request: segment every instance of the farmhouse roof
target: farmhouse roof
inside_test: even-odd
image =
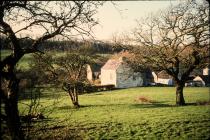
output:
[[[90,65],[92,72],[100,72],[100,70],[103,65],[104,64],[98,63]]]
[[[199,75],[199,76],[205,83],[206,84],[210,84],[210,76],[208,75]]]
[[[111,70],[116,70],[121,64],[123,62],[118,59],[111,59],[109,60],[108,60],[106,64],[102,67],[102,69]]]
[[[161,71],[157,74],[158,78],[167,79],[171,79],[172,77],[163,70]]]

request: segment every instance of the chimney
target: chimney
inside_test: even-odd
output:
[[[210,69],[207,67],[203,69],[203,75],[209,75],[210,71]]]

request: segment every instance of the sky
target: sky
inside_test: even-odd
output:
[[[136,23],[136,19],[140,19],[145,17],[152,13],[156,13],[160,10],[163,10],[172,5],[176,5],[181,1],[164,0],[166,1],[119,1],[121,2],[114,1],[115,5],[114,5],[110,2],[105,3],[102,8],[101,6],[99,10],[99,11],[96,15],[99,21],[99,25],[96,26],[93,31],[95,36],[96,41],[97,40],[107,40],[111,39],[113,35],[122,33],[122,32],[126,33],[130,31],[137,25]]]
[[[144,18],[148,16],[152,13],[156,13],[160,10],[163,10],[167,8],[172,5],[175,5],[182,1],[183,3],[183,0],[158,0],[154,1],[152,0],[148,1],[141,0],[137,1],[113,1],[113,3],[109,1],[105,3],[102,7],[99,7],[98,12],[93,18],[98,19],[99,23],[99,24],[94,27],[93,30],[93,35],[96,40],[109,41],[112,39],[113,35],[119,35],[122,33],[128,33],[137,25],[136,20],[141,20],[141,18]],[[40,30],[36,30],[32,33],[29,31],[24,32],[25,34],[29,34],[35,38],[41,34]],[[16,24],[15,28],[20,28]]]

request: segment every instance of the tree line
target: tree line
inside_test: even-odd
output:
[[[37,49],[41,51],[67,51],[80,49],[82,47],[86,45],[86,46],[90,47],[92,52],[96,53],[105,54],[112,54],[117,53],[126,48],[122,46],[116,46],[116,44],[108,42],[104,42],[95,40],[90,41],[86,40],[81,41],[75,40],[47,40],[38,46]],[[11,46],[10,48],[9,45],[9,40],[4,36],[0,35],[1,41],[1,50],[12,50]],[[31,43],[32,45],[32,40],[28,38],[25,38],[21,40],[20,41],[21,46],[23,46],[27,48]]]

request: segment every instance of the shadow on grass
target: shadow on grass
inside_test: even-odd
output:
[[[204,100],[202,101],[198,101],[191,103],[186,103],[185,107],[186,106],[199,106],[206,105],[210,105],[210,101],[206,101]]]
[[[57,90],[52,88],[46,87],[36,87],[38,88],[25,89],[19,92],[19,95],[18,100],[23,100],[38,99],[43,98],[56,99],[61,96],[63,95],[61,94],[66,95],[68,94],[62,93],[64,91],[60,90]]]
[[[43,118],[33,117],[25,115],[26,116],[20,116],[20,120],[25,123],[30,122],[36,123],[39,122],[49,122],[53,120],[49,118]]]
[[[43,131],[50,130],[54,130],[63,128],[67,127],[64,125],[59,125],[57,126],[58,125],[50,127],[45,128],[41,128],[38,130],[45,130]]]
[[[207,101],[201,101],[203,102],[198,102],[186,103],[185,105],[181,106],[174,104],[175,105],[167,104],[163,103],[165,102],[157,102],[150,104],[136,104],[132,105],[135,107],[144,108],[154,108],[169,107],[177,107],[192,106],[196,106],[205,105],[209,105],[209,102]]]
[[[195,102],[191,103],[186,103],[185,106],[195,106],[199,105]]]
[[[68,105],[70,106],[66,106],[58,107],[59,111],[61,108],[61,110],[76,109],[94,108],[103,107],[112,107],[116,108],[114,107],[119,108],[119,107],[122,108],[130,108],[128,109],[137,108],[158,108],[173,107],[177,107],[174,105],[172,105],[160,103],[155,103],[151,104],[147,103],[149,104],[106,104],[90,105],[80,105],[80,108],[73,108],[75,107]]]
[[[98,92],[94,92],[90,93],[85,93],[86,96],[93,96],[100,95],[104,95],[102,92],[102,91]],[[83,95],[85,94],[80,94]],[[104,90],[103,92],[105,92]]]
[[[174,105],[166,104],[159,102],[155,103],[149,103],[139,104],[135,104],[131,105],[133,109],[134,108],[159,108],[172,107],[177,107]]]

